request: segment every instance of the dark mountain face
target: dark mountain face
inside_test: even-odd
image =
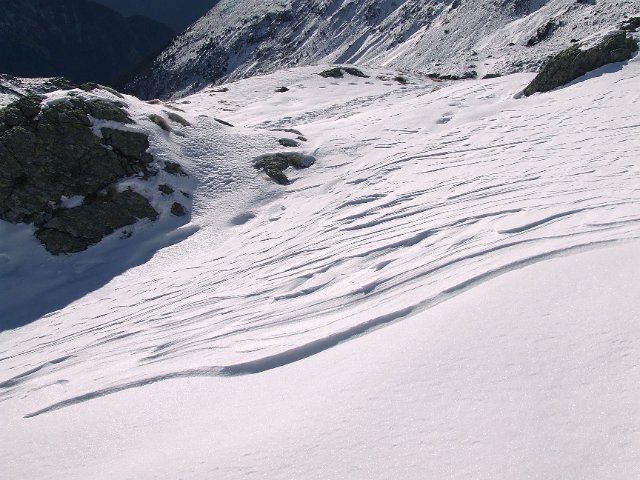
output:
[[[624,0],[625,7],[621,9],[621,0],[476,0],[225,0],[220,2],[175,39],[157,58],[136,71],[122,86],[126,91],[145,98],[171,98],[191,93],[213,83],[222,83],[294,66],[320,64],[351,64],[381,67],[422,74],[441,79],[472,78],[538,70],[547,58],[576,43],[615,27],[640,8],[640,0]]]
[[[170,28],[151,19],[139,16],[126,18],[111,9],[86,0],[0,0],[0,72],[23,77],[37,77],[64,76],[77,82],[91,81],[108,84],[165,46],[175,35]]]
[[[117,11],[125,16],[142,15],[156,20],[169,26],[178,32],[181,32],[203,15],[210,9],[220,1],[218,0],[95,0],[96,2],[107,6]]]

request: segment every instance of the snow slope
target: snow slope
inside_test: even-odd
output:
[[[194,123],[173,140],[168,154],[184,163],[196,178],[189,238],[149,255],[150,260],[114,277],[109,283],[20,328],[0,333],[0,422],[11,444],[0,460],[14,478],[47,478],[53,470],[65,478],[207,478],[388,478],[393,474],[410,478],[630,478],[640,470],[638,451],[638,254],[640,231],[640,113],[637,86],[640,63],[637,57],[626,64],[605,67],[561,90],[525,98],[518,94],[533,76],[526,73],[485,81],[437,82],[411,75],[407,86],[393,80],[393,70],[365,69],[371,78],[323,79],[317,67],[298,68],[228,84],[228,91],[210,88],[182,100],[183,115]],[[297,136],[273,129],[296,128],[308,139],[299,149],[318,158],[313,168],[291,173],[292,185],[281,187],[250,168],[251,156],[279,149],[277,138]],[[79,256],[41,261],[41,272],[55,263],[78,283],[100,269],[76,270]],[[38,276],[15,261],[3,277],[27,289]],[[83,259],[105,262],[90,248]],[[221,126],[214,117],[231,122],[235,128]]]
[[[475,73],[479,76],[537,70],[547,57],[604,30],[613,28],[640,10],[640,0],[608,0],[588,1],[563,0],[301,0],[226,0],[221,2],[180,36],[158,57],[150,68],[131,82],[128,87],[133,93],[146,98],[179,96],[199,90],[209,83],[233,80],[292,66],[325,63],[346,63],[391,68],[414,72],[462,75]],[[529,40],[551,23],[548,33],[536,45],[528,46]]]
[[[637,320],[640,313],[638,280],[640,245],[637,241],[546,261],[493,279],[429,311],[297,363],[256,375],[227,378],[196,378],[172,380],[125,391],[26,420],[20,416],[38,403],[31,397],[2,404],[3,432],[10,446],[0,451],[3,470],[13,478],[111,479],[116,478],[326,479],[379,478],[505,479],[560,478],[570,480],[635,479],[640,469],[640,371],[638,364],[640,330]]]

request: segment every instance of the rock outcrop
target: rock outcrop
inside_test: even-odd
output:
[[[53,254],[69,253],[81,251],[98,242],[105,236],[141,218],[156,219],[158,215],[145,197],[131,190],[119,191],[114,184],[119,180],[131,176],[147,177],[155,174],[149,163],[154,159],[147,151],[149,146],[147,134],[126,129],[128,124],[133,123],[121,104],[101,99],[85,99],[74,95],[44,105],[42,97],[28,96],[14,102],[0,111],[0,219],[15,223],[28,223],[36,226],[36,235],[46,249]],[[92,118],[122,123],[123,129],[101,128],[99,137],[93,130]]]
[[[280,152],[278,153],[268,154],[262,155],[253,160],[254,168],[261,169],[272,179],[276,182],[282,185],[288,185],[290,181],[284,172],[289,166],[298,169],[307,168],[315,163],[314,157],[296,152]]]
[[[568,48],[549,60],[530,84],[525,88],[524,93],[527,97],[537,92],[545,92],[566,84],[591,71],[610,63],[619,62],[630,59],[638,48],[637,42],[624,31],[619,31],[608,35],[599,43],[591,48],[582,51],[579,44]]]

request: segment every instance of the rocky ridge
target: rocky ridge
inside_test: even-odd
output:
[[[640,10],[640,0],[607,0],[587,1],[565,0],[333,0],[249,0],[242,2],[226,0],[221,2],[173,42],[148,69],[127,84],[128,91],[145,98],[181,96],[201,89],[210,83],[220,83],[293,66],[330,63],[364,65],[389,68],[442,78],[473,78],[524,71],[537,71],[547,59],[578,41],[614,26]]]
[[[85,86],[90,90],[101,90],[101,95],[76,89],[49,97],[27,95],[15,101],[0,111],[0,219],[14,223],[34,224],[36,236],[49,252],[56,255],[79,252],[98,242],[106,236],[135,223],[141,219],[156,220],[161,213],[151,205],[151,200],[128,185],[123,187],[122,180],[133,179],[142,182],[153,182],[161,166],[149,152],[149,135],[133,121],[127,112],[127,103],[109,92],[111,99],[107,99],[100,87]],[[122,230],[120,235],[127,236],[126,230]],[[181,215],[186,214],[182,204]]]

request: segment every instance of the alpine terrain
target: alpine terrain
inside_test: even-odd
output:
[[[2,473],[18,479],[292,479],[633,479],[640,473],[640,65],[640,0],[410,0],[404,1],[334,0],[222,1],[190,27],[120,91],[94,83],[77,84],[65,78],[24,78],[0,74],[0,428]]]

